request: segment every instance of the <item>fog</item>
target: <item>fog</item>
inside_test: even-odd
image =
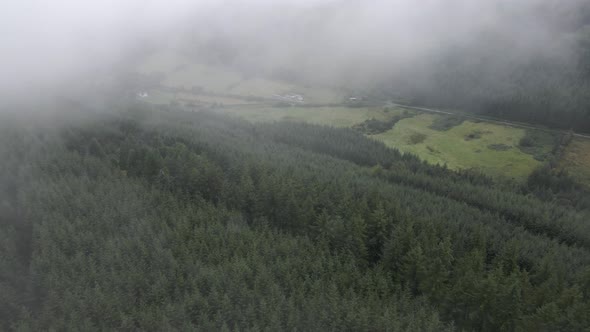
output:
[[[36,0],[4,1],[0,8],[0,33],[3,47],[0,57],[0,90],[3,98],[28,96],[55,92],[66,93],[74,82],[90,79],[105,72],[132,69],[132,63],[151,51],[163,48],[174,48],[200,61],[214,62],[256,75],[267,76],[271,75],[318,84],[366,86],[389,80],[410,87],[426,83],[435,72],[457,53],[462,55],[461,61],[487,68],[482,72],[493,74],[491,79],[500,79],[514,67],[540,57],[567,64],[575,61],[571,52],[575,38],[568,36],[577,29],[577,8],[584,3],[580,0],[494,0],[484,1],[462,0],[375,0],[371,1],[349,0],[245,0],[205,1],[171,0],[164,1],[116,0],[87,1],[67,0],[46,1]]]

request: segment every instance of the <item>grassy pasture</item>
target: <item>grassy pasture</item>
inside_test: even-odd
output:
[[[444,131],[432,129],[432,123],[439,120],[440,115],[420,114],[413,117],[401,120],[389,131],[372,136],[389,146],[416,155],[432,164],[444,164],[453,169],[476,169],[490,175],[510,177],[522,180],[533,170],[542,164],[532,154],[524,152],[519,146],[520,139],[525,136],[526,130],[482,122],[465,121]],[[405,111],[401,109],[392,109],[388,111],[378,108],[318,107],[263,107],[259,106],[245,107],[241,106],[222,110],[254,122],[283,121],[296,121],[340,127],[350,127],[371,118],[385,120]],[[541,145],[536,147],[536,151],[548,153],[552,150],[552,139],[547,139]]]
[[[402,151],[415,154],[427,161],[434,164],[445,164],[452,169],[475,169],[494,176],[504,176],[523,179],[535,168],[542,164],[531,155],[525,153],[518,148],[519,141],[525,134],[525,130],[511,127],[479,122],[466,121],[447,130],[441,131],[430,128],[435,121],[439,120],[440,115],[422,114],[415,117],[402,120],[395,125],[392,130],[373,136],[389,146],[397,148]],[[549,152],[552,146],[548,145],[544,148]],[[507,148],[497,149],[499,145]]]
[[[384,119],[395,114],[400,110],[391,110],[386,113],[382,109],[372,108],[327,107],[270,107],[253,106],[251,107],[245,107],[227,108],[222,111],[228,112],[254,122],[293,121],[335,126],[336,127],[349,127],[370,118]]]
[[[559,166],[564,169],[577,180],[590,187],[590,140],[584,139],[576,138],[568,146],[560,162]]]

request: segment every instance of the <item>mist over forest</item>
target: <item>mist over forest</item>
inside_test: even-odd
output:
[[[590,17],[590,2],[583,0],[210,0],[126,1],[24,0],[0,4],[0,331],[82,331],[125,330],[166,331],[584,331],[590,329]]]

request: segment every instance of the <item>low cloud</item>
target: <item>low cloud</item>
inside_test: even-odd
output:
[[[108,70],[116,64],[133,56],[146,45],[157,47],[175,47],[203,61],[215,60],[242,70],[269,75],[285,72],[293,74],[298,79],[312,82],[338,84],[353,81],[361,85],[391,77],[412,76],[416,84],[420,77],[425,78],[450,55],[458,53],[469,55],[472,61],[488,66],[497,72],[528,61],[533,56],[569,61],[571,45],[565,35],[581,1],[533,0],[514,1],[508,0],[483,1],[457,0],[446,1],[378,0],[369,1],[347,0],[272,1],[268,0],[236,1],[195,1],[183,0],[161,1],[126,1],[24,0],[3,3],[0,8],[0,31],[3,49],[0,59],[0,88],[3,94],[16,96],[32,89],[47,89],[97,71]]]

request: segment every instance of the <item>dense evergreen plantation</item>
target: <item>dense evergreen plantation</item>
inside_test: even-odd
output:
[[[50,116],[0,115],[0,330],[119,330],[364,331],[590,331],[590,195],[563,175],[541,168],[524,184],[501,182],[473,172],[454,172],[388,148],[354,130],[288,122],[253,124],[217,113],[154,109],[139,104],[111,112],[59,112]]]

